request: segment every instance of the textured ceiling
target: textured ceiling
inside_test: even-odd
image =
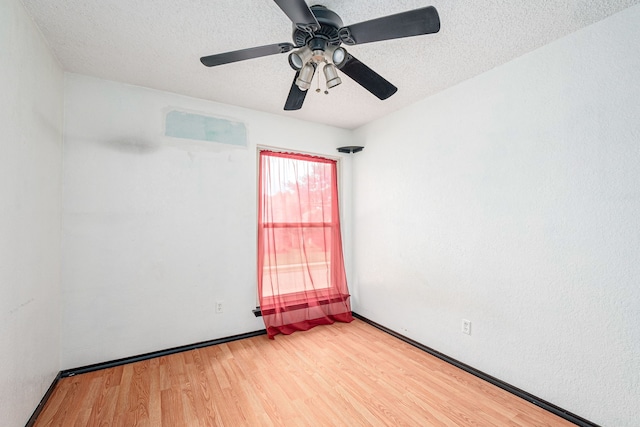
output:
[[[343,84],[331,90],[329,95],[309,93],[301,110],[285,113],[283,106],[295,73],[289,66],[286,53],[210,68],[202,66],[198,57],[273,43],[291,42],[291,22],[272,0],[22,0],[66,71],[89,75],[322,123],[352,129],[497,66],[639,2],[640,0],[536,0],[521,1],[491,0],[400,0],[327,0],[307,1],[309,5],[322,4],[340,15],[345,25],[430,5],[437,7],[441,20],[441,31],[436,34],[347,47],[352,54],[399,88],[398,92],[388,100],[380,101],[347,77],[342,75]]]

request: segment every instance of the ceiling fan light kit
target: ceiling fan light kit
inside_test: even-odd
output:
[[[300,71],[297,78],[295,79],[295,83],[298,88],[302,91],[306,91],[310,88],[317,65],[314,63],[306,63]]]
[[[330,63],[326,63],[323,68],[323,71],[325,76],[327,88],[332,88],[340,84],[341,84],[341,80],[338,75],[336,67]]]
[[[279,43],[202,57],[201,62],[206,66],[211,67],[275,54],[291,52],[288,56],[288,63],[296,72],[284,109],[289,110],[297,110],[301,108],[318,67],[322,65],[327,90],[338,86],[342,81],[338,73],[339,70],[381,100],[387,99],[398,90],[395,86],[346,51],[340,44],[352,45],[436,33],[440,30],[439,16],[435,8],[431,6],[387,16],[346,26],[336,13],[320,5],[307,6],[305,0],[274,0],[277,5],[289,18],[293,24],[293,32],[292,36],[294,43]]]

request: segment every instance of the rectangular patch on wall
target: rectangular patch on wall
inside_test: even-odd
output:
[[[244,123],[218,118],[174,110],[167,113],[165,124],[165,135],[172,137],[214,142],[244,147],[247,147],[247,135]]]

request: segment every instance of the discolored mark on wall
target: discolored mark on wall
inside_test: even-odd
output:
[[[172,137],[204,141],[208,141],[237,146],[242,147],[247,147],[247,135],[245,123],[230,120],[173,110],[166,113],[165,128],[165,135]]]
[[[137,154],[144,154],[154,152],[160,148],[158,143],[150,140],[146,140],[138,138],[130,138],[124,137],[122,138],[114,139],[107,141],[101,144],[107,147],[121,152]]]
[[[35,298],[32,298],[23,303],[13,309],[9,311],[9,314],[12,315],[24,307],[35,301]]]

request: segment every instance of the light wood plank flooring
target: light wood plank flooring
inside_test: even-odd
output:
[[[274,341],[261,336],[61,379],[35,425],[37,426],[337,426],[568,426],[572,424],[401,341],[359,320],[349,324],[334,324],[287,336],[278,335]]]

